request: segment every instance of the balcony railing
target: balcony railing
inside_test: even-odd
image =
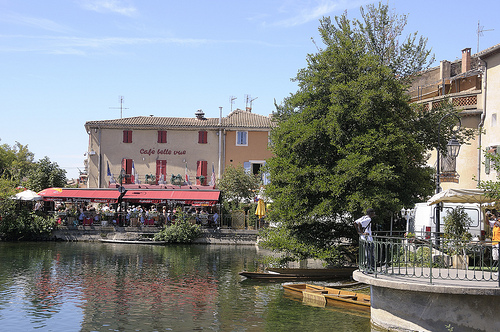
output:
[[[497,281],[500,288],[500,281],[498,275],[498,254],[492,251],[499,249],[488,242],[475,241],[467,242],[445,239],[442,234],[439,238],[432,234],[428,233],[423,237],[413,237],[373,236],[373,243],[360,240],[359,251],[359,269],[364,272],[371,273],[376,277],[380,275],[399,276],[426,279],[431,283],[436,279],[475,281]]]

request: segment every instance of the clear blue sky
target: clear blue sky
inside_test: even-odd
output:
[[[230,96],[237,97],[232,107],[245,109],[247,94],[253,100],[254,113],[269,115],[274,109],[274,98],[278,103],[296,90],[296,84],[291,81],[299,69],[306,66],[306,54],[317,52],[311,38],[318,40],[318,20],[323,16],[337,16],[347,10],[350,18],[359,18],[359,7],[374,2],[359,0],[265,0],[239,1],[199,0],[195,1],[133,0],[0,0],[0,144],[12,145],[17,141],[29,147],[37,160],[46,156],[68,171],[68,178],[78,177],[78,169],[82,169],[89,138],[84,129],[85,121],[120,118],[119,97],[124,95],[123,117],[147,115],[179,117],[192,117],[197,109],[202,109],[208,117],[218,117],[222,105],[224,117],[231,111]],[[427,1],[391,0],[388,4],[399,14],[408,14],[408,24],[405,33],[417,31],[426,38],[436,57],[436,65],[443,59],[452,61],[460,57],[462,48],[470,47],[476,53],[478,20],[486,31],[480,41],[480,50],[500,43],[499,26],[500,1]]]

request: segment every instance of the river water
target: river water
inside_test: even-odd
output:
[[[0,243],[0,331],[241,331],[371,331],[369,314],[341,308],[324,308],[307,305],[283,293],[282,283],[251,281],[237,274],[243,270],[255,270],[264,253],[253,246],[177,245],[166,246],[92,243]]]

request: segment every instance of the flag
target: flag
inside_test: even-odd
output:
[[[188,171],[187,164],[186,162],[185,175],[185,181],[187,185],[191,185],[189,180]]]
[[[214,168],[214,164],[212,164],[212,171],[211,180],[209,185],[211,186],[215,186],[216,179],[215,174]]]
[[[107,162],[107,176],[110,176],[111,178],[112,175],[110,171],[109,164],[108,160]]]
[[[131,183],[135,183],[135,170],[134,161],[132,161],[131,179]]]

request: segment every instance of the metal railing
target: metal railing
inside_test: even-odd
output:
[[[419,278],[428,279],[431,284],[434,279],[440,279],[474,281],[497,281],[500,288],[500,280],[498,274],[498,246],[492,246],[491,242],[479,241],[456,241],[447,239],[442,236],[438,237],[433,234],[427,233],[422,237],[373,236],[373,241],[365,241],[360,239],[359,250],[359,267],[360,271],[373,274],[375,278],[379,275],[400,276],[411,278]]]

